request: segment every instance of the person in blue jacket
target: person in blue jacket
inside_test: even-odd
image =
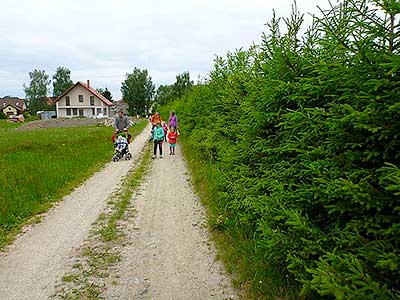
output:
[[[152,158],[156,158],[157,151],[157,147],[159,148],[160,158],[162,158],[162,147],[164,139],[164,130],[161,126],[161,123],[157,121],[156,126],[154,129],[153,135],[154,147],[154,152]]]

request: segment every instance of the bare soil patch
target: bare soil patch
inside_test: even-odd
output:
[[[101,124],[104,124],[105,119],[100,119],[78,118],[60,118],[58,119],[42,120],[38,120],[34,121],[24,124],[16,129],[22,131],[39,129],[56,128],[71,127],[90,126]]]

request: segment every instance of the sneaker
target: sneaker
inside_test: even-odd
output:
[[[160,154],[160,158],[163,158],[162,154],[161,156]]]
[[[152,158],[155,159],[156,157],[156,155],[152,155]]]

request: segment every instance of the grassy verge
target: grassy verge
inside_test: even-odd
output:
[[[105,281],[109,274],[109,271],[112,266],[120,261],[120,255],[121,245],[124,241],[124,227],[122,222],[132,215],[134,209],[131,205],[132,196],[140,184],[150,165],[150,155],[149,146],[145,146],[145,150],[139,165],[130,172],[123,181],[120,191],[110,197],[108,209],[100,215],[97,221],[91,231],[89,238],[85,241],[85,245],[80,252],[74,259],[74,263],[70,272],[64,275],[57,288],[57,293],[53,296],[58,299],[78,300],[90,300],[99,299],[105,285]]]
[[[1,121],[0,127],[0,248],[10,242],[23,225],[33,216],[46,211],[51,207],[53,202],[60,199],[102,167],[111,159],[113,148],[110,139],[112,128],[101,126],[92,127],[58,128],[27,131],[14,131],[18,125]],[[138,135],[147,125],[147,121],[140,121],[130,130],[133,136]]]
[[[254,238],[242,231],[233,220],[227,217],[226,209],[220,200],[221,192],[221,188],[218,184],[218,177],[221,171],[216,164],[205,161],[198,149],[191,144],[191,139],[182,128],[179,142],[191,173],[192,180],[195,190],[207,212],[207,219],[209,227],[216,245],[218,258],[223,262],[227,271],[232,274],[233,284],[241,292],[243,299],[266,299],[281,300],[302,299],[296,296],[293,288],[293,284],[289,282],[285,276],[278,272],[275,268],[268,265],[268,261],[259,257],[256,253],[256,244]],[[171,107],[163,106],[158,108],[163,118],[167,118]]]
[[[14,129],[32,121],[35,121],[39,119],[36,117],[32,117],[25,119],[25,123],[13,122],[9,122],[9,121],[4,119],[0,119],[0,130],[4,131],[6,129]]]
[[[137,189],[140,184],[143,177],[147,172],[150,161],[150,155],[149,146],[147,145],[141,162],[139,166],[132,171],[127,177],[124,182],[122,190],[116,194],[114,198],[110,200],[109,204],[113,205],[112,210],[112,214],[109,215],[103,225],[98,232],[102,238],[103,242],[109,242],[117,240],[120,236],[121,232],[118,232],[117,225],[118,220],[122,219],[131,201],[132,196],[133,192]]]
[[[272,299],[276,300],[297,299],[288,281],[286,281],[282,274],[274,273],[273,269],[266,266],[262,266],[259,261],[253,261],[258,257],[255,255],[248,255],[256,250],[252,239],[245,238],[245,235],[237,228],[229,224],[230,220],[225,217],[224,210],[219,204],[217,200],[218,188],[212,179],[216,171],[212,164],[205,163],[191,146],[183,134],[180,138],[180,144],[191,172],[192,180],[196,192],[199,196],[207,212],[207,217],[209,228],[216,245],[218,258],[223,262],[227,271],[233,275],[233,285],[240,290],[243,299]],[[266,274],[266,270],[270,270],[270,274]]]

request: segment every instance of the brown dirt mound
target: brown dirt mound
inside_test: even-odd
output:
[[[96,125],[100,124],[104,124],[107,119],[99,119],[79,118],[59,118],[61,119],[39,120],[30,122],[23,125],[17,128],[16,130],[23,130],[21,131],[27,130],[44,129],[51,128],[74,127]]]

